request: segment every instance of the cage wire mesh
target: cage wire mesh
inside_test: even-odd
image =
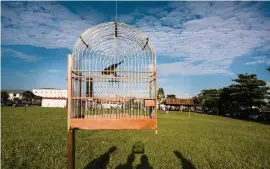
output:
[[[109,22],[92,27],[83,33],[74,46],[72,56],[72,118],[107,118],[111,119],[124,118],[156,118],[156,56],[148,38],[143,32],[132,26],[117,22]]]

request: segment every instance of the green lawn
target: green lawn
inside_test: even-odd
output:
[[[192,114],[190,120],[187,113],[175,113],[171,112],[167,115],[159,113],[158,130],[157,136],[153,131],[76,131],[76,168],[84,168],[86,167],[98,169],[96,166],[101,162],[109,168],[130,168],[130,165],[126,163],[131,151],[132,147],[137,141],[141,141],[145,146],[145,154],[148,158],[149,165],[156,169],[166,169],[189,168],[193,166],[200,169],[203,168],[226,168],[230,169],[237,168],[270,168],[270,125],[259,124],[257,123],[207,115]],[[2,155],[1,163],[3,169],[22,168],[28,169],[35,168],[41,168],[52,169],[56,168],[63,169],[67,167],[67,129],[66,110],[59,108],[41,108],[37,107],[27,108],[27,112],[24,114],[24,108],[8,108],[4,107],[1,112],[2,120],[2,137],[1,141]],[[135,155],[135,160],[132,164],[135,169],[140,163],[141,155]],[[116,146],[117,150],[110,154],[106,153],[112,146]]]

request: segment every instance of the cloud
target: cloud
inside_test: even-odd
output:
[[[127,23],[131,23],[134,19],[134,17],[130,15],[126,14],[122,14],[121,16],[120,14],[118,18],[120,22]]]
[[[215,74],[219,73],[231,75],[230,66],[234,59],[245,55],[258,47],[262,47],[266,44],[270,45],[270,19],[265,17],[260,13],[259,8],[264,3],[258,3],[254,5],[247,3],[223,2],[207,2],[193,3],[195,2],[185,3],[175,2],[171,4],[172,11],[168,13],[166,17],[151,19],[155,22],[155,26],[150,27],[151,23],[148,16],[138,20],[137,24],[149,37],[159,56],[168,57],[175,57],[182,58],[186,61],[159,65],[161,75],[180,74],[184,75],[207,74]],[[197,61],[201,61],[201,63],[195,66],[193,63]],[[179,28],[173,28],[173,26]]]
[[[166,76],[174,74],[179,74],[187,76],[192,75],[196,75],[215,74],[222,74],[233,75],[233,73],[227,70],[224,70],[224,65],[228,64],[227,61],[224,61],[224,63],[217,63],[209,61],[207,61],[197,65],[193,64],[195,63],[190,61],[186,61],[184,62],[177,62],[166,64],[160,64],[158,67],[159,74],[162,76]]]
[[[246,62],[245,64],[247,65],[251,65],[264,64],[270,65],[270,58],[268,58],[265,56],[256,56],[258,57],[254,57],[253,61]]]
[[[37,56],[32,55],[28,55],[10,48],[2,48],[2,56],[5,57],[5,55],[8,55],[12,57],[21,59],[25,61],[26,62],[34,62],[40,60],[41,58]],[[11,60],[12,63],[13,61],[13,63],[17,61]]]
[[[52,48],[66,48],[71,49],[80,35],[87,29],[98,22],[97,19],[100,19],[100,14],[94,10],[89,10],[88,14],[84,14],[86,9],[80,9],[77,15],[73,13],[65,7],[56,2],[3,2],[2,5],[2,31],[4,32],[2,35],[2,43],[6,45],[30,45],[39,47]]]
[[[52,73],[56,73],[61,71],[58,69],[51,69],[49,70],[48,71],[48,72]]]
[[[143,12],[138,9],[128,14],[119,15],[120,21],[133,24],[143,31],[148,36],[156,51],[158,57],[167,57],[180,58],[185,61],[158,65],[161,76],[167,76],[171,74],[192,75],[217,74],[226,74],[231,75],[230,66],[234,59],[241,57],[257,49],[264,51],[269,51],[270,37],[270,20],[268,16],[262,14],[260,10],[265,6],[263,2],[252,3],[248,2],[170,2],[167,6],[156,8],[148,8]],[[72,12],[70,10],[56,2],[38,2],[24,3],[4,2],[2,6],[2,29],[4,33],[2,35],[3,44],[8,45],[30,45],[48,48],[67,48],[71,49],[81,33],[91,26],[102,22],[109,18],[94,9],[87,7],[74,8]]]

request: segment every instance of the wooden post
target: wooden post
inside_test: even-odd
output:
[[[67,117],[68,123],[67,121],[68,127],[67,125],[68,133],[68,169],[75,169],[75,131],[74,129],[70,129],[70,121],[72,110],[72,104],[71,100],[72,94],[72,78],[71,80],[72,72],[72,55],[69,54],[68,56],[67,75],[67,92],[68,102]]]
[[[75,169],[75,129],[71,129],[68,133],[68,169]]]
[[[189,119],[190,117],[190,105],[189,107]]]
[[[82,111],[81,107],[82,103],[82,101],[80,98],[79,103],[78,110],[79,108],[78,113],[80,114],[76,115],[79,117],[77,118],[82,118]],[[79,97],[83,96],[82,95],[82,80],[83,79],[79,78]],[[81,76],[82,76],[82,73],[78,74]]]
[[[71,104],[72,100],[71,101],[72,93],[71,94],[72,87],[72,81],[71,77],[72,65],[72,55],[68,55],[68,66],[67,81],[68,85],[67,83],[67,93],[68,101],[67,118],[68,122],[66,123],[68,124],[67,129],[68,133],[70,130],[70,120],[72,109],[71,105],[73,104]]]

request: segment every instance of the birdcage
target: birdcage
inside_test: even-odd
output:
[[[149,39],[143,32],[132,26],[117,22],[110,22],[97,25],[88,29],[79,38],[73,48],[72,54],[68,56],[68,129],[84,129],[88,130],[117,129],[157,129],[157,125],[156,72],[156,59],[155,52],[151,45]]]

